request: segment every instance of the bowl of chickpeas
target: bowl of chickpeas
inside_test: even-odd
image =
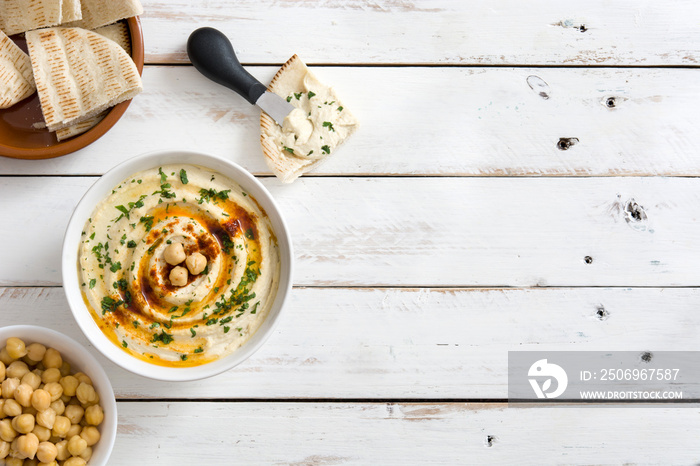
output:
[[[39,326],[22,325],[0,328],[0,463],[8,466],[45,465],[63,466],[106,465],[116,438],[117,420],[116,400],[108,378],[98,361],[82,346],[63,334]]]

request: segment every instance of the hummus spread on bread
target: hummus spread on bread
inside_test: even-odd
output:
[[[96,208],[84,228],[79,254],[78,271],[85,301],[98,325],[114,344],[136,357],[155,364],[173,366],[192,366],[206,363],[231,353],[245,343],[257,330],[269,314],[279,286],[280,266],[278,246],[267,215],[257,202],[236,183],[220,174],[192,165],[169,165],[140,172],[123,181]],[[206,261],[206,267],[198,269],[176,285],[171,282],[174,265],[166,260],[168,247],[178,243],[179,252]]]

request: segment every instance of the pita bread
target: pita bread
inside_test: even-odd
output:
[[[306,156],[297,156],[294,151],[288,148],[282,149],[280,138],[283,133],[281,127],[266,113],[262,111],[260,120],[261,132],[261,144],[266,163],[272,172],[284,183],[290,183],[303,174],[315,168],[325,159],[329,152],[317,150],[309,152]],[[340,110],[344,110],[333,90],[318,81],[299,57],[295,54],[284,64],[274,77],[269,86],[268,90],[290,101],[292,95],[296,95],[302,92],[304,96],[309,89],[327,89],[331,98],[323,104],[334,103]],[[342,125],[347,137],[354,132],[357,126],[357,120],[345,109],[342,118],[342,122],[338,122],[337,129]]]
[[[142,91],[142,83],[137,69],[131,57],[116,43],[94,32],[78,28],[50,28],[27,32],[26,37],[42,110],[48,129],[54,131],[84,121],[121,102],[132,98]]]
[[[82,19],[81,5],[80,0],[61,0],[61,18],[60,23],[62,24]]]
[[[128,26],[124,22],[120,22],[97,29],[93,31],[108,38],[114,41],[119,45],[131,56],[131,44]],[[105,110],[100,114],[76,124],[57,130],[56,134],[58,141],[62,141],[86,132],[98,124],[107,114],[110,110]]]
[[[139,0],[81,0],[81,5],[82,19],[73,23],[68,24],[68,26],[89,29],[93,29],[113,23],[122,19],[140,15],[143,13],[143,8]]]
[[[8,108],[33,94],[36,89],[32,73],[30,58],[6,35],[0,30],[0,109]]]
[[[2,0],[0,3],[0,29],[9,36],[38,28],[58,25],[61,21],[62,17],[62,0]]]

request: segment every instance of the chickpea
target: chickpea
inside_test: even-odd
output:
[[[6,366],[10,364],[10,363],[14,361],[14,359],[10,357],[5,347],[3,347],[0,351],[0,362],[3,362]]]
[[[26,347],[27,351],[27,357],[36,364],[42,360],[44,356],[46,351],[46,347],[39,343],[32,343]]]
[[[20,458],[6,458],[5,461],[5,466],[23,466],[24,464],[24,460]]]
[[[11,442],[17,437],[17,433],[12,426],[10,419],[4,419],[0,421],[0,439],[7,442]]]
[[[85,410],[79,405],[68,405],[65,409],[64,415],[69,418],[72,424],[79,424],[85,414]]]
[[[42,389],[37,389],[32,393],[31,400],[31,405],[38,411],[43,411],[49,408],[51,403],[51,395],[46,390]]]
[[[2,440],[0,440],[0,459],[4,459],[9,454],[10,450],[10,443]]]
[[[166,247],[163,253],[163,257],[168,264],[173,265],[177,265],[181,263],[186,260],[186,255],[182,243],[173,243]]]
[[[65,410],[65,406],[64,402],[60,399],[55,401],[51,402],[50,407],[52,409],[56,412],[57,415],[63,415]]]
[[[15,389],[14,398],[18,403],[24,407],[28,407],[31,406],[31,398],[33,394],[33,390],[31,386],[26,384],[22,383]]]
[[[61,375],[59,369],[55,368],[50,368],[42,372],[41,379],[44,384],[54,382],[59,382]]]
[[[59,464],[56,460],[47,463],[41,462],[36,466],[59,466]]]
[[[82,404],[89,404],[97,402],[97,395],[93,387],[82,382],[78,387],[76,391],[76,396],[81,403]]]
[[[103,410],[100,405],[94,405],[87,408],[85,412],[85,419],[89,425],[93,425],[97,426],[101,424],[104,418],[104,414]]]
[[[82,372],[79,372],[73,375],[81,382],[89,385],[93,385],[92,380],[87,375]]]
[[[51,430],[47,428],[37,424],[32,431],[37,437],[41,442],[47,441],[50,439],[51,435]]]
[[[33,372],[29,372],[21,378],[21,383],[29,385],[34,390],[38,389],[41,384],[41,377]]]
[[[62,376],[66,376],[70,374],[71,367],[69,363],[65,361],[64,360],[59,370]]]
[[[57,456],[58,451],[55,445],[49,442],[44,441],[39,444],[37,449],[36,456],[42,463],[49,463],[55,460]]]
[[[78,424],[72,424],[67,433],[65,438],[69,439],[75,436],[79,436],[83,428],[84,427]]]
[[[56,459],[60,461],[63,461],[70,457],[70,453],[68,451],[67,446],[68,442],[67,440],[63,440],[61,441],[56,443],[55,445],[57,449],[57,454]]]
[[[14,359],[19,359],[23,357],[27,354],[27,350],[24,342],[20,339],[15,337],[7,338],[6,345],[6,349],[9,356]]]
[[[22,407],[15,399],[9,399],[4,402],[3,410],[6,415],[12,417],[19,416],[22,412]]]
[[[68,450],[71,455],[76,456],[80,455],[83,451],[88,446],[86,440],[77,435],[70,438],[67,445]]]
[[[189,271],[192,275],[197,275],[203,272],[207,265],[207,259],[203,254],[196,252],[187,257],[185,262],[187,267]]]
[[[2,397],[6,399],[14,399],[14,393],[16,389],[20,384],[20,379],[15,377],[11,377],[5,379],[0,386],[1,387]]]
[[[93,446],[98,442],[101,437],[101,435],[99,431],[96,427],[92,426],[85,426],[80,434],[81,437],[86,440],[88,446]]]
[[[93,452],[93,450],[91,446],[88,446],[79,456],[87,462],[91,459]]]
[[[52,348],[48,348],[45,353],[42,362],[45,368],[49,369],[50,368],[61,368],[63,363],[62,357],[58,351]]]
[[[31,433],[35,426],[35,419],[33,415],[27,414],[22,414],[12,419],[11,425],[18,433],[25,434]]]
[[[55,422],[54,422],[52,430],[52,435],[61,438],[65,438],[68,431],[71,425],[70,421],[67,417],[61,416],[56,416]]]
[[[48,392],[51,396],[52,402],[58,400],[63,394],[63,388],[60,384],[55,382],[51,382],[44,385],[43,389]]]
[[[55,425],[55,422],[57,418],[57,414],[51,407],[41,412],[36,415],[36,423],[48,429],[53,429]]]
[[[28,458],[33,459],[38,449],[39,441],[37,437],[33,433],[28,433],[17,438],[17,453],[24,458]]]
[[[88,463],[83,458],[74,456],[66,460],[63,464],[63,466],[84,466]]]
[[[30,372],[27,364],[22,361],[13,361],[6,369],[6,373],[7,377],[12,377],[20,379],[26,374]]]
[[[6,373],[6,368],[5,364],[1,361],[0,362],[0,382],[1,382],[5,379]]]
[[[188,278],[188,272],[186,268],[179,266],[172,269],[169,275],[169,278],[172,285],[177,287],[181,287],[187,284]]]
[[[69,375],[61,378],[59,382],[63,388],[63,394],[70,396],[75,396],[76,390],[80,383],[80,382],[75,376]]]

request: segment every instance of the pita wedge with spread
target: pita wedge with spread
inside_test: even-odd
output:
[[[33,94],[36,89],[33,77],[30,60],[29,56],[20,49],[7,35],[0,31],[0,109],[8,108]]]
[[[284,98],[296,108],[284,119],[284,124],[281,128],[270,116],[263,112],[260,119],[262,148],[267,165],[279,179],[285,183],[290,183],[322,162],[358,128],[358,120],[344,107],[333,89],[320,82],[310,71],[298,56],[294,55],[282,66],[269,85],[268,90]]]
[[[93,30],[97,33],[115,42],[125,50],[131,56],[131,41],[128,26],[123,22],[116,23]],[[58,141],[62,141],[81,134],[91,129],[104,119],[109,112],[109,108],[97,115],[76,124],[71,125],[56,131],[56,136]]]
[[[132,98],[142,91],[142,82],[135,64],[129,55],[118,44],[97,33],[78,28],[50,28],[26,32],[26,37],[33,70],[42,110],[48,129],[54,131],[84,121],[121,102]]]
[[[80,0],[82,18],[78,21],[66,25],[73,27],[79,27],[87,29],[95,29],[123,19],[143,14],[143,8],[139,0],[122,0],[118,1],[110,0]]]

